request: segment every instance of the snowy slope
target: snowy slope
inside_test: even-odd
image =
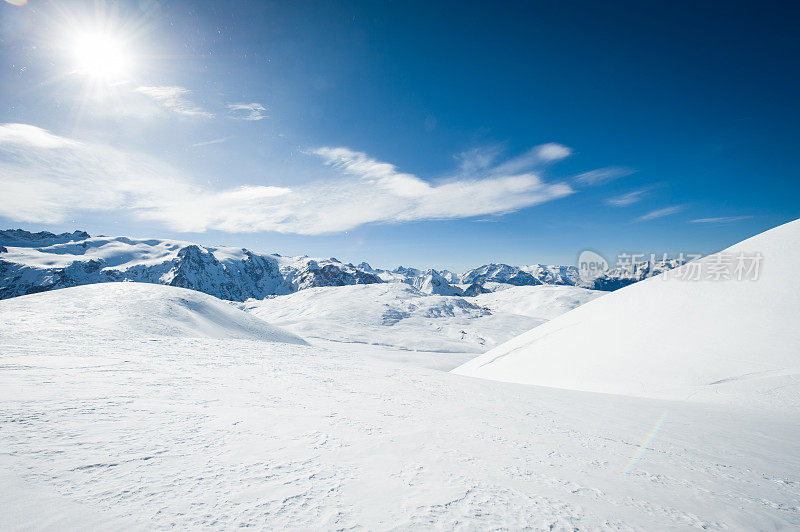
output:
[[[537,286],[513,286],[493,292],[486,293],[475,296],[471,301],[475,304],[494,312],[501,312],[526,316],[542,320],[550,320],[607,293],[573,286],[557,286],[539,285]]]
[[[317,338],[339,342],[360,343],[397,349],[446,353],[479,353],[545,321],[540,319],[503,312],[491,312],[475,304],[470,298],[450,297],[424,294],[407,283],[394,283],[308,289],[292,294],[258,301],[250,300],[241,304],[242,308],[256,316],[293,332],[307,339]]]
[[[800,285],[797,281],[797,269],[800,262],[800,221],[794,221],[756,236],[721,252],[658,277],[651,278],[588,303],[494,349],[456,369],[456,373],[492,379],[606,393],[755,404],[779,407],[800,406]],[[732,259],[735,265],[741,253],[763,255],[758,280],[717,280],[704,278],[720,263]],[[690,268],[700,268],[702,280],[691,281]]]
[[[31,338],[43,336],[57,336],[61,342],[73,338],[119,339],[142,340],[165,337],[200,338],[233,338],[304,344],[302,339],[238,309],[226,302],[196,291],[160,285],[124,282],[82,286],[46,293],[27,295],[0,302],[0,312],[5,323],[14,323],[13,327],[0,327],[0,346],[18,337]]]
[[[228,314],[204,295],[175,288],[125,283],[73,288],[0,301],[0,450],[0,530],[78,529],[213,530],[240,528],[311,530],[365,529],[369,530],[492,529],[576,530],[795,529],[799,526],[800,444],[798,414],[604,395],[494,382],[386,362],[351,352],[351,344],[342,344],[338,350],[257,339],[213,338],[203,325],[184,334],[185,312],[196,312],[197,306],[168,306],[184,299],[241,324],[240,313]],[[161,325],[166,335],[154,336],[151,328]],[[154,323],[139,323],[152,314]]]

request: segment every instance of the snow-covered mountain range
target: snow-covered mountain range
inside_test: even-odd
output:
[[[452,271],[401,267],[391,270],[375,269],[365,262],[355,265],[332,258],[287,257],[276,254],[258,254],[242,248],[204,246],[184,241],[100,236],[94,238],[82,231],[58,234],[15,229],[0,231],[0,299],[67,287],[106,282],[132,281],[162,284],[192,289],[231,301],[242,301],[292,293],[307,288],[398,282],[409,284],[424,294],[451,296],[473,296],[509,286],[561,285],[608,290],[614,290],[678,265],[680,262],[636,264],[632,270],[612,269],[590,283],[583,282],[576,267],[547,265],[513,266],[502,264],[487,264],[458,275]]]

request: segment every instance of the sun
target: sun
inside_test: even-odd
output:
[[[85,32],[76,35],[72,44],[71,50],[76,72],[84,75],[95,81],[112,83],[124,80],[131,72],[133,64],[132,57],[123,40],[107,32]]]

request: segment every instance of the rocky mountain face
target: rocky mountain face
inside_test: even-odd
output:
[[[520,267],[511,266],[503,264],[488,264],[465,272],[461,277],[461,282],[465,284],[483,284],[487,282],[497,282],[519,286],[538,285],[544,283]]]
[[[344,264],[334,258],[328,259],[313,259],[305,258],[293,259],[291,263],[283,267],[281,271],[293,291],[316,287],[353,285],[358,284],[370,284],[383,282],[378,276],[371,272],[357,267],[351,264]]]
[[[574,266],[547,265],[536,264],[528,266],[521,266],[520,268],[533,276],[543,284],[582,286],[585,284],[580,277],[578,269]]]
[[[424,294],[433,295],[461,296],[465,294],[459,287],[451,285],[448,281],[442,274],[435,270],[429,269],[423,274],[413,278],[412,285]]]
[[[62,243],[87,239],[91,236],[83,231],[76,231],[69,233],[56,234],[45,231],[34,233],[19,229],[11,229],[7,230],[0,230],[0,240],[5,246],[22,247],[42,247]]]
[[[262,299],[268,296],[286,294],[309,287],[372,283],[382,281],[374,275],[334,260],[290,259],[276,255],[259,255],[245,249],[206,247],[184,242],[161,240],[139,240],[101,237],[91,238],[87,236],[84,240],[39,247],[13,245],[20,240],[0,240],[9,249],[0,256],[0,299],[72,286],[106,282],[132,281],[163,284],[192,289],[232,301],[243,301],[250,298]]]
[[[646,261],[608,271],[590,283],[583,283],[576,268],[572,266],[486,264],[460,275],[444,270],[422,270],[402,266],[392,270],[375,269],[365,262],[356,265],[343,263],[334,258],[285,257],[277,254],[258,254],[242,248],[211,247],[173,240],[139,240],[122,237],[91,237],[82,230],[58,235],[47,232],[32,233],[18,229],[0,231],[0,299],[78,285],[127,281],[166,284],[195,290],[233,301],[241,301],[291,293],[309,288],[390,282],[405,282],[425,294],[456,296],[474,296],[503,286],[570,285],[606,290],[614,290],[683,264],[675,259],[657,262]]]

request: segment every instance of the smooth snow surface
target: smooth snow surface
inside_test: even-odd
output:
[[[228,529],[251,526],[267,529],[491,529],[584,530],[787,529],[800,527],[800,443],[797,413],[663,401],[516,385],[472,378],[362,356],[349,344],[328,343],[337,349],[256,339],[278,337],[271,327],[249,337],[243,331],[256,329],[239,311],[204,295],[164,286],[103,283],[0,301],[0,482],[0,529]],[[209,330],[186,313],[224,319],[224,330]]]
[[[609,294],[565,314],[494,349],[454,370],[458,374],[512,382],[635,396],[698,400],[782,408],[800,408],[800,285],[797,273],[800,266],[800,221],[795,221],[750,238],[720,253],[701,259],[704,269],[728,257],[735,259],[741,253],[762,253],[758,280],[681,280],[691,264]]]
[[[106,339],[113,338],[146,340],[152,338],[171,337],[225,338],[253,339],[304,344],[304,340],[235,308],[229,303],[199,292],[181,288],[140,283],[121,282],[73,287],[55,291],[18,297],[2,301],[0,308],[4,322],[14,326],[0,328],[0,344],[19,337],[34,338],[49,335],[63,340],[89,338]]]
[[[490,310],[526,316],[542,320],[550,320],[564,313],[608,293],[572,286],[544,285],[536,286],[514,286],[493,292],[478,295],[469,300],[475,304]]]

